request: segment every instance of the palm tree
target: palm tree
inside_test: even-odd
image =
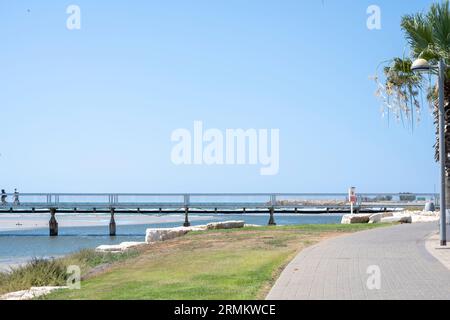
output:
[[[439,162],[438,108],[437,85],[430,85],[426,88],[425,78],[410,71],[412,60],[423,58],[435,65],[440,59],[444,59],[447,65],[450,61],[450,9],[449,0],[446,0],[440,3],[432,4],[428,12],[402,16],[401,26],[411,50],[411,56],[407,58],[394,58],[384,70],[385,79],[383,83],[376,78],[379,88],[376,93],[382,100],[384,106],[402,120],[404,117],[414,123],[414,114],[420,114],[421,104],[419,100],[419,94],[423,89],[427,89],[427,100],[433,108],[434,120],[436,128],[435,159]],[[444,84],[445,88],[445,126],[446,150],[450,151],[450,73],[447,72]],[[450,162],[447,156],[446,163],[446,182],[447,186],[446,199],[450,206]]]
[[[423,87],[423,79],[421,75],[411,71],[412,61],[408,58],[395,58],[389,61],[389,65],[383,68],[383,74],[385,79],[384,83],[379,82],[378,75],[375,79],[378,85],[378,89],[376,95],[383,101],[382,110],[383,115],[388,115],[389,119],[392,113],[397,120],[400,121],[405,125],[405,120],[410,120],[413,129],[415,119],[414,114],[417,114],[416,120],[420,121],[420,113],[421,105],[419,101],[419,95]]]

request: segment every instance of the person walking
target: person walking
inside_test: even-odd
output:
[[[16,205],[20,205],[19,194],[17,191],[16,187],[14,190],[13,200],[13,204]]]
[[[6,193],[4,189],[2,189],[1,192],[1,204],[3,205],[7,204],[7,200],[6,202],[7,197]]]

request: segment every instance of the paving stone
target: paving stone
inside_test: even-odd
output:
[[[450,258],[442,256],[450,250],[442,250],[438,252],[442,257],[438,260],[425,247],[427,238],[439,229],[438,223],[427,223],[402,225],[365,231],[324,241],[299,253],[283,272],[266,298],[272,300],[300,300],[309,299],[313,300],[324,299],[336,300],[345,299],[384,299],[393,300],[404,299],[408,300],[427,299],[450,299],[450,270],[444,265]],[[372,290],[367,287],[367,281],[370,276],[367,272],[369,266],[378,266],[381,273],[381,290]],[[427,247],[432,247],[434,243],[427,241]]]

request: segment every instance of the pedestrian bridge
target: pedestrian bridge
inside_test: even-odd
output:
[[[116,235],[115,213],[149,214],[154,213],[183,213],[185,217],[184,226],[190,226],[189,219],[189,213],[267,213],[269,217],[268,225],[275,225],[274,213],[348,213],[351,209],[347,194],[342,193],[330,194],[210,194],[130,194],[110,193],[106,194],[32,193],[22,194],[3,194],[0,206],[0,213],[25,213],[50,212],[50,235],[55,237],[58,233],[57,212],[88,213],[106,212],[111,214],[110,227],[110,235]],[[402,193],[398,194],[359,194],[353,208],[357,212],[375,212],[417,207],[422,209],[426,203],[433,202],[437,205],[438,194],[421,194]]]
[[[19,195],[19,202],[14,202],[14,194],[6,194],[6,199],[0,204],[0,211],[35,211],[39,209],[45,209],[49,210],[53,208],[57,210],[82,211],[110,210],[110,209],[135,211],[150,210],[178,210],[188,208],[203,210],[221,210],[252,209],[257,210],[273,208],[277,210],[318,210],[322,209],[335,210],[345,210],[349,208],[348,197],[346,193],[315,193],[288,193],[284,194],[276,193],[203,194],[139,194],[117,193],[24,193]],[[435,201],[439,198],[437,194],[409,194],[376,193],[372,194],[359,194],[357,203],[355,207],[360,210],[382,208],[398,208],[424,206],[426,202]]]
[[[0,204],[0,211],[33,211],[45,209],[52,209],[68,211],[85,211],[108,210],[112,209],[133,211],[158,210],[171,211],[189,208],[201,210],[241,210],[245,209],[256,210],[266,210],[272,208],[279,210],[335,210],[344,210],[349,209],[348,195],[343,193],[329,194],[249,194],[148,194],[92,193],[88,194],[76,193],[24,193],[19,195],[18,201],[14,202],[14,194],[6,194],[6,199]],[[358,203],[354,206],[360,210],[382,208],[399,208],[423,206],[429,201],[435,202],[439,199],[438,194],[389,194],[358,194]]]

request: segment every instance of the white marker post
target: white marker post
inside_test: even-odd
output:
[[[354,211],[353,207],[356,202],[357,202],[356,189],[355,187],[351,187],[348,192],[349,201],[350,203],[351,213],[353,216]]]

